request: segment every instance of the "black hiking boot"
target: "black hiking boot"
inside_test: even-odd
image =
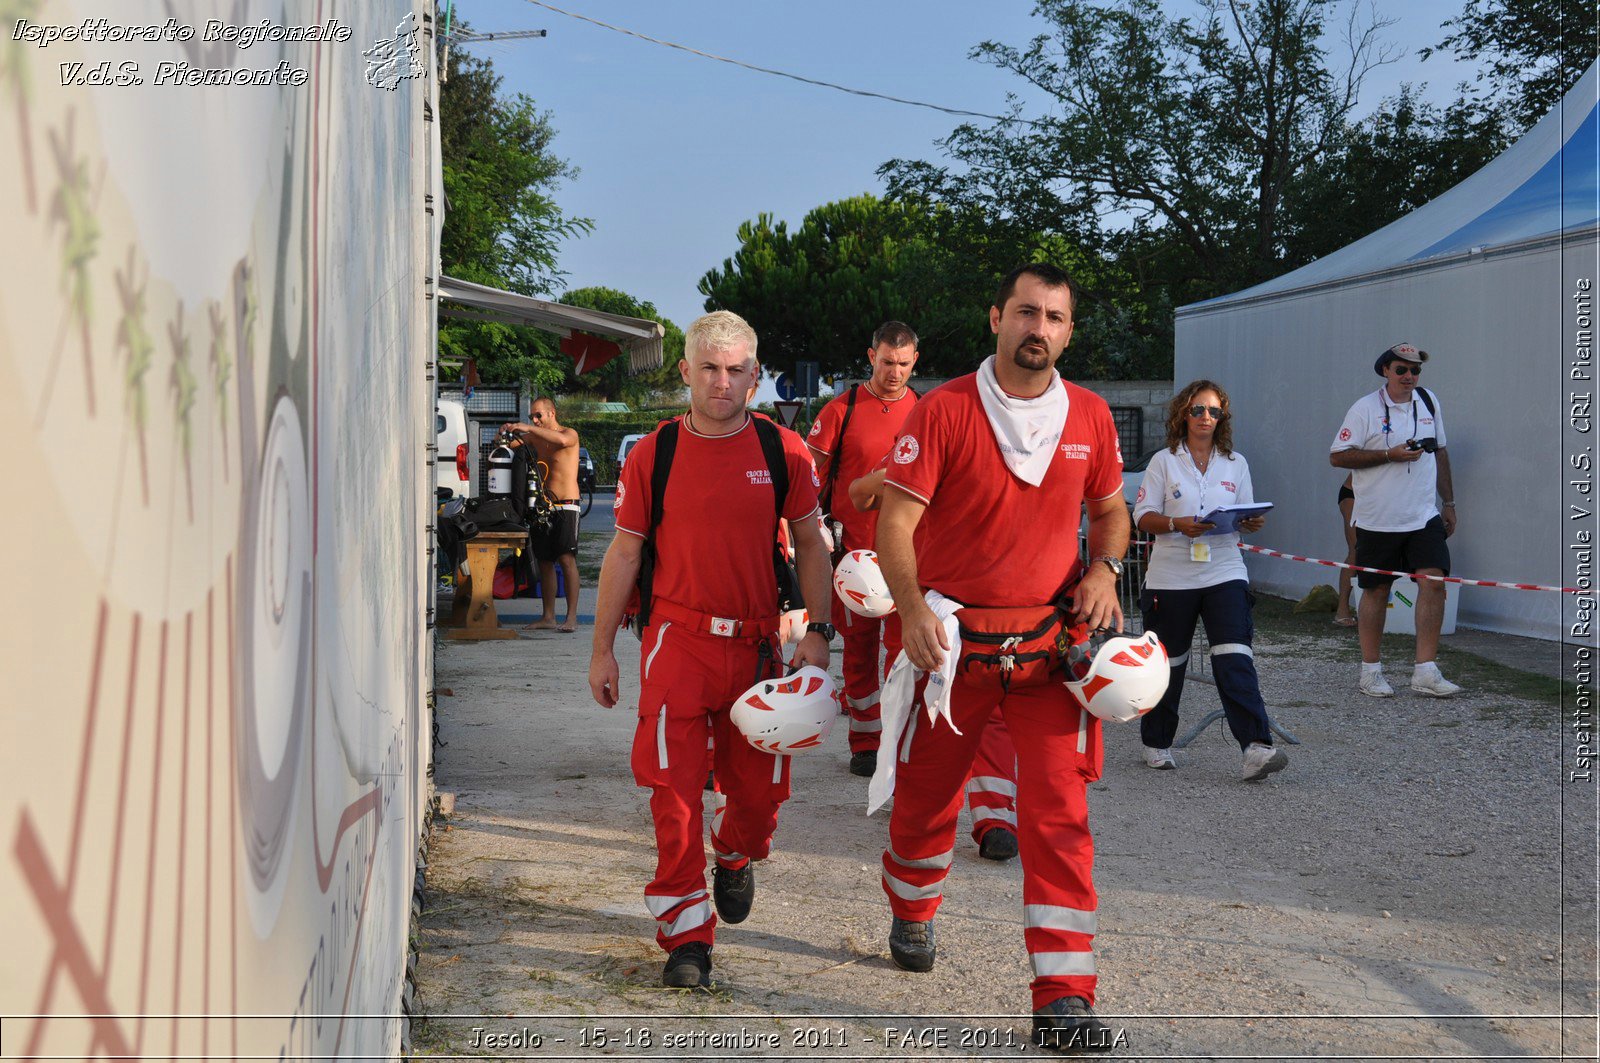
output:
[[[704,942],[692,941],[671,950],[663,968],[662,981],[665,986],[676,988],[711,988],[711,947]]]
[[[894,916],[889,937],[891,956],[896,965],[905,970],[925,973],[933,968],[936,953],[935,938],[932,920],[918,922],[906,921]]]
[[[870,778],[876,773],[877,751],[873,750],[864,750],[852,753],[849,764],[849,770],[852,775]]]
[[[731,924],[741,923],[748,917],[753,903],[755,889],[753,862],[747,862],[743,868],[731,870],[718,865],[715,869],[713,877],[713,900],[718,915],[722,921]]]
[[[1084,998],[1073,996],[1056,999],[1033,1013],[1032,1042],[1040,1048],[1065,1054],[1072,1054],[1111,1051],[1122,1038],[1122,1030],[1114,1031],[1098,1019]]]
[[[979,846],[979,854],[982,858],[995,861],[1007,861],[1018,855],[1018,842],[1016,834],[1007,827],[994,827],[983,834]]]

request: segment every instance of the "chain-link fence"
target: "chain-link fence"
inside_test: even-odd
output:
[[[1119,605],[1124,613],[1124,633],[1136,636],[1142,634],[1144,630],[1139,601],[1147,573],[1154,537],[1134,529],[1126,555],[1123,559],[1123,571],[1117,582]],[[1188,676],[1209,683],[1209,645],[1205,636],[1203,626],[1197,625],[1188,668]],[[1080,554],[1086,565],[1089,559],[1086,526],[1080,528]]]

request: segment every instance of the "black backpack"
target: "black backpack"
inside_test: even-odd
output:
[[[658,428],[651,480],[651,524],[646,538],[637,583],[639,600],[635,629],[642,633],[649,622],[652,600],[654,571],[657,559],[655,542],[657,529],[662,519],[665,492],[678,439],[680,422],[674,419]],[[765,418],[751,416],[768,467],[774,492],[774,524],[772,532],[774,576],[777,586],[780,612],[800,607],[801,598],[796,574],[776,540],[777,521],[781,520],[789,486],[787,463],[778,426]]]

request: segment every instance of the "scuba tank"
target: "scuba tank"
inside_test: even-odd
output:
[[[512,468],[514,461],[514,453],[510,443],[510,436],[503,432],[495,437],[494,445],[487,458],[488,465],[487,492],[489,497],[509,499],[512,493]]]
[[[545,490],[546,468],[534,452],[527,455],[527,487],[525,517],[531,528],[549,524],[554,512],[554,505]]]
[[[526,512],[531,515],[539,512],[543,502],[543,478],[539,474],[538,467],[533,455],[529,455],[529,462],[527,479]]]

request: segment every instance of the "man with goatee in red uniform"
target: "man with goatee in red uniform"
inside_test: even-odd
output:
[[[1005,665],[993,672],[950,668],[961,630],[993,631],[983,623],[1023,612],[1053,615],[1052,602],[1070,602],[1070,642],[1085,641],[1088,629],[1122,627],[1115,582],[1131,533],[1115,427],[1105,400],[1062,379],[1055,368],[1073,332],[1073,292],[1066,272],[1037,262],[1006,276],[989,311],[997,351],[974,372],[923,396],[892,451],[876,538],[882,567],[900,614],[904,652],[913,667],[929,675],[905,726],[900,697],[886,698],[884,747],[899,755],[881,759],[874,789],[892,773],[894,801],[881,877],[893,914],[889,943],[893,960],[905,970],[929,971],[935,959],[934,918],[953,856],[958,811],[977,745],[997,705],[1016,748],[1019,857],[1023,868],[1023,936],[1034,975],[1031,986],[1035,1044],[1056,1051],[1105,1051],[1124,1040],[1094,1015],[1096,905],[1085,787],[1101,772],[1100,723],[1063,686],[1065,663],[1054,658],[1023,685]],[[1089,519],[1087,571],[1078,556],[1078,516],[1086,505]],[[949,714],[929,722],[920,709],[923,701]]]

